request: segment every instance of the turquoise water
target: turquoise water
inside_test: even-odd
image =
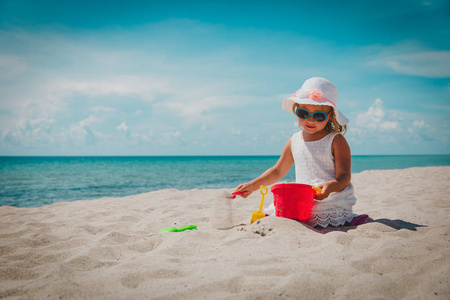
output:
[[[55,202],[94,199],[104,197],[122,197],[167,188],[185,189],[234,188],[239,184],[250,180],[258,176],[277,162],[278,156],[240,156],[196,157],[191,157],[0,157],[0,206],[35,207],[51,204]],[[365,170],[382,169],[397,169],[422,166],[450,166],[450,155],[433,156],[352,156],[352,172],[357,173]],[[296,181],[293,167],[283,180],[290,181]]]

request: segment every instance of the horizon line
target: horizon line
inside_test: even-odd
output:
[[[7,157],[16,158],[24,157],[22,158],[31,157],[40,157],[44,158],[57,157],[74,157],[72,158],[81,157],[93,157],[91,158],[98,157],[274,157],[281,156],[278,154],[273,155],[269,154],[265,155],[260,155],[254,154],[256,155],[0,155],[0,158],[9,158]],[[393,156],[450,156],[450,154],[356,154],[350,156],[355,157],[370,157]]]

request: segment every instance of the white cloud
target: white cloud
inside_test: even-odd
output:
[[[142,142],[149,142],[151,139],[151,135],[148,135],[136,133],[131,133],[131,138],[133,138],[135,142],[139,143]]]
[[[117,110],[117,109],[110,107],[100,106],[96,106],[98,107],[93,107],[92,106],[91,111],[96,112],[102,112],[107,113],[116,112]]]
[[[377,128],[380,124],[384,117],[385,113],[382,100],[378,98],[374,101],[373,105],[369,107],[368,111],[358,114],[356,120],[356,124],[360,127],[365,127],[373,129]]]
[[[403,54],[389,54],[370,63],[373,65],[384,66],[389,68],[395,72],[401,74],[431,78],[443,78],[450,77],[450,51],[420,51],[416,52]]]
[[[54,142],[55,140],[52,135],[52,131],[54,124],[56,121],[55,119],[39,118],[37,119],[29,119],[31,120],[23,119],[19,120],[13,128],[6,128],[2,130],[3,139],[10,143],[27,147],[43,143]]]
[[[103,119],[89,114],[88,118],[81,120],[82,121],[72,123],[67,129],[64,129],[64,133],[66,134],[65,139],[67,141],[72,141],[76,143],[87,143],[88,145],[93,143],[105,136],[104,134],[100,132],[93,129],[93,126],[102,123]]]
[[[380,128],[384,129],[385,130],[393,130],[400,129],[399,124],[399,122],[398,122],[387,121],[380,124]]]
[[[414,121],[413,123],[413,127],[418,128],[424,128],[426,126],[425,121],[421,120],[422,121]]]
[[[384,101],[377,97],[369,108],[366,112],[362,112],[357,115],[356,119],[356,123],[357,127],[361,129],[365,129],[375,131],[403,131],[403,126],[400,121],[402,120],[399,116],[400,113],[391,110],[387,110],[384,106]]]
[[[179,95],[177,98],[183,101],[175,102],[168,102],[164,104],[168,109],[180,116],[195,120],[201,119],[202,114],[210,110],[214,104],[214,102],[211,102],[206,99],[197,99],[188,93],[184,93],[184,95]]]
[[[446,113],[450,112],[450,105],[439,105],[426,103],[426,105],[428,108],[436,110],[442,112],[448,112]]]
[[[118,126],[115,128],[120,131],[126,132],[128,131],[128,127],[125,122],[123,122]]]
[[[62,97],[66,97],[75,93],[82,94],[91,97],[106,96],[111,95],[126,96],[128,95],[138,97],[144,100],[152,101],[155,100],[158,95],[172,93],[172,90],[168,87],[169,81],[165,79],[154,77],[149,74],[146,76],[135,76],[115,74],[111,74],[101,79],[97,79],[93,78],[88,80],[69,79],[58,79],[50,80],[48,83],[50,87],[48,93]]]
[[[410,125],[407,130],[410,134],[415,134],[419,132],[424,132],[425,129],[428,132],[430,132],[430,127],[424,120],[420,120],[420,121],[415,120]]]
[[[234,135],[238,136],[241,135],[241,131],[242,130],[238,129],[231,128],[231,134]]]
[[[434,153],[438,148],[437,153],[442,153],[443,149],[448,146],[449,138],[448,130],[449,126],[449,122],[445,118],[446,114],[445,110],[438,112],[431,108],[425,109],[421,109],[419,113],[412,110],[396,110],[385,107],[384,102],[378,97],[367,110],[357,114],[355,124],[350,123],[348,138],[351,145],[356,146],[359,150],[363,149],[363,153],[356,152],[359,154],[387,154],[392,153],[405,154],[403,153],[413,154],[419,151],[422,153]]]

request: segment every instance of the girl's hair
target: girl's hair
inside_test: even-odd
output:
[[[347,129],[347,125],[341,125],[337,122],[336,117],[334,110],[333,108],[330,114],[328,122],[325,128],[328,132],[337,133],[342,133],[343,136],[346,133]]]
[[[330,113],[327,124],[325,128],[328,132],[333,133],[342,133],[343,136],[346,133],[347,129],[347,125],[341,125],[337,122],[335,112],[333,108]],[[295,115],[296,108],[300,106],[297,104],[292,107],[294,114]]]

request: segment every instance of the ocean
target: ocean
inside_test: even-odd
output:
[[[38,207],[58,202],[68,202],[78,200],[95,199],[105,197],[121,197],[163,189],[174,188],[179,190],[196,189],[233,188],[258,176],[276,163],[278,156],[185,156],[163,157],[139,157],[0,157],[0,206],[29,207]],[[412,156],[352,156],[352,173],[358,173],[365,170],[386,169],[397,169],[428,166],[450,166],[450,155],[416,155]],[[294,167],[292,168],[282,181],[295,181]]]

